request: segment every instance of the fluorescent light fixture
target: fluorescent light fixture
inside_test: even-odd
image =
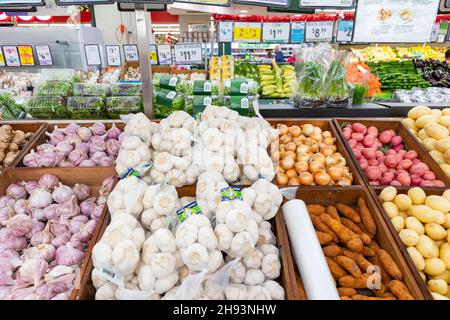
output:
[[[248,13],[248,10],[240,10],[240,13]]]

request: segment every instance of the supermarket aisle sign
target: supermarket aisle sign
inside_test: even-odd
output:
[[[175,60],[175,64],[202,64],[202,43],[191,43],[189,44],[174,44]]]
[[[306,23],[304,22],[292,22],[291,25],[291,43],[303,43],[305,38],[305,31]]]
[[[290,23],[263,23],[263,33],[262,40],[263,42],[276,43],[287,43],[289,42],[290,30]]]
[[[313,21],[311,22],[307,22],[306,25],[305,38],[305,42],[328,42],[333,39],[334,25],[334,21]]]
[[[157,49],[156,45],[149,45],[149,53],[152,66],[153,65],[157,65],[158,63]]]
[[[401,1],[381,0],[358,0],[356,9],[353,42],[399,42],[422,43],[429,41],[435,22],[439,4],[439,0],[405,0]]]
[[[353,31],[353,27],[354,25],[353,20],[346,20],[344,21],[340,21],[338,22],[337,35],[337,39],[335,39],[339,42],[350,42],[352,41]]]
[[[34,66],[35,64],[33,52],[33,49],[31,45],[18,45],[17,47],[21,65],[24,66]]]
[[[219,22],[218,35],[218,41],[221,42],[232,42],[233,40],[233,22],[231,21],[221,21]]]
[[[138,49],[137,45],[123,45],[125,61],[127,62],[130,61],[137,61],[139,60],[139,56]]]
[[[122,65],[120,51],[120,46],[118,45],[106,45],[105,48],[106,52],[107,64],[109,66],[120,66]]]
[[[39,65],[42,66],[52,66],[53,64],[53,62],[50,47],[49,45],[35,45],[36,54],[38,58]]]
[[[6,62],[6,66],[11,67],[20,67],[20,60],[17,48],[16,46],[3,46],[3,50],[4,56]]]
[[[158,53],[159,64],[162,65],[169,65],[173,63],[172,58],[172,56],[171,45],[167,44],[160,44],[162,45],[158,45],[157,49]]]
[[[261,41],[261,23],[253,22],[235,22],[234,25],[234,37],[233,37],[235,42],[260,43]]]

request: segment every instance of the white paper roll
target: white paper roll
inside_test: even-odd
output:
[[[312,223],[305,204],[302,200],[297,199],[286,202],[282,207],[282,209],[288,232],[291,246],[296,263],[302,279],[308,300],[340,300],[339,295],[337,291],[335,282],[329,269],[319,241],[317,238],[314,227]]]

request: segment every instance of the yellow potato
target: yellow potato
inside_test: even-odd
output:
[[[438,120],[440,124],[446,127],[450,127],[450,116],[446,115],[440,116]]]
[[[444,216],[446,216],[446,220],[445,221],[442,225],[444,228],[449,229],[450,227],[450,213],[448,213]]]
[[[425,233],[433,240],[440,240],[444,239],[447,235],[447,233],[445,229],[443,227],[436,223],[425,224]]]
[[[436,241],[435,239],[435,242],[439,249],[440,248],[441,248],[442,245],[446,243],[448,243],[444,240],[438,240]]]
[[[399,211],[405,211],[410,208],[412,204],[412,200],[411,199],[408,195],[404,194],[398,194],[394,199],[394,203],[397,207]]]
[[[423,271],[419,271],[419,274],[424,282],[426,281],[426,275]]]
[[[442,109],[442,116],[445,116],[450,115],[450,108],[446,108]]]
[[[389,217],[392,218],[396,216],[398,216],[398,209],[396,205],[392,202],[388,201],[383,203],[383,207]]]
[[[449,242],[450,244],[450,229],[448,229],[447,232],[447,242]]]
[[[429,236],[421,235],[418,242],[415,246],[417,250],[421,253],[424,258],[437,258],[439,255],[439,249],[433,240],[428,237]]]
[[[416,127],[420,129],[420,128],[424,128],[427,124],[433,123],[437,123],[438,122],[438,118],[436,116],[432,115],[426,115],[419,117],[416,121]]]
[[[416,231],[408,229],[404,229],[399,232],[399,236],[402,241],[407,247],[414,246],[419,243],[419,236]]]
[[[446,198],[449,202],[450,200],[450,189],[447,189],[442,195],[442,197]]]
[[[400,214],[398,215],[404,219],[408,218],[408,214],[407,213],[403,211],[399,211],[398,213]]]
[[[425,232],[424,226],[423,225],[417,218],[413,217],[409,217],[405,219],[405,225],[407,229],[410,229],[416,231],[418,235],[423,235]]]
[[[438,140],[446,138],[449,136],[449,130],[445,127],[437,123],[427,123],[424,128],[428,136],[429,136]]]
[[[384,202],[389,201],[393,201],[396,195],[397,195],[397,191],[395,187],[391,186],[388,186],[382,190],[379,196],[383,203]]]
[[[418,129],[415,124],[415,123],[414,119],[410,118],[406,118],[402,120],[403,124],[407,126],[410,129],[417,131]]]
[[[438,119],[442,116],[442,111],[439,109],[432,109],[431,111],[431,115],[435,115]]]
[[[432,109],[426,106],[417,106],[409,110],[407,116],[412,119],[415,120],[422,116],[429,115],[431,114],[432,110]]]
[[[433,150],[429,152],[430,155],[436,163],[440,164],[439,165],[447,163],[446,162],[443,153],[437,150]]]
[[[406,249],[412,260],[417,269],[420,271],[424,270],[425,266],[425,261],[423,257],[419,251],[414,247],[407,247],[407,249]]]
[[[426,199],[426,195],[424,191],[420,188],[418,187],[414,187],[409,190],[407,194],[411,199],[412,200],[412,204],[417,205],[423,204],[424,203]]]
[[[448,285],[449,284],[450,286],[450,270],[446,270],[445,272],[439,275],[435,276],[431,276],[430,279],[442,279],[446,281]]]
[[[399,232],[404,229],[405,223],[405,221],[403,217],[399,215],[394,217],[391,220],[392,223],[397,232]]]
[[[449,300],[449,298],[447,297],[434,292],[431,292],[431,294],[434,300]]]
[[[441,164],[440,166],[441,168],[448,177],[450,178],[450,164]]]
[[[420,222],[425,223],[431,223],[435,221],[435,216],[432,209],[429,207],[425,205],[413,205],[411,209],[411,212],[412,216],[416,217]]]
[[[423,139],[422,142],[423,145],[429,152],[436,149],[436,146],[437,140],[433,138],[425,138],[427,139]]]
[[[431,195],[427,197],[424,204],[435,210],[437,210],[445,214],[449,212],[450,210],[450,202],[444,197],[435,195]]]
[[[441,225],[445,223],[446,221],[446,215],[443,213],[439,211],[435,210],[432,211],[433,217],[433,221],[438,224]]]
[[[444,243],[440,248],[440,253],[439,257],[444,261],[447,270],[450,270],[450,244],[448,243]]]
[[[436,276],[442,274],[446,269],[444,261],[438,258],[427,258],[429,259],[425,259],[425,267],[424,272],[427,274],[432,276]]]
[[[418,132],[417,137],[422,141],[428,138],[430,138],[426,133],[425,129],[420,129]],[[416,124],[417,126],[417,121]]]
[[[447,295],[448,291],[448,286],[445,280],[441,279],[435,279],[437,280],[432,280],[428,281],[428,284],[427,284],[430,290],[436,293],[438,293],[442,295]]]
[[[440,152],[444,153],[448,150],[450,149],[450,138],[446,138],[444,139],[438,140],[435,145],[436,150],[440,151]]]

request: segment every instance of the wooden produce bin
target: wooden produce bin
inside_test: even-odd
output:
[[[312,125],[320,128],[324,131],[330,131],[332,135],[336,140],[337,152],[341,153],[346,160],[348,166],[353,176],[353,185],[364,185],[365,183],[360,173],[360,170],[358,170],[354,161],[350,153],[347,149],[338,131],[334,125],[331,118],[317,119],[276,119],[270,118],[266,119],[275,129],[277,124],[284,124],[288,126],[295,126],[293,125],[301,126],[305,124],[312,124]],[[282,185],[276,184],[276,177],[273,182],[273,183],[282,188]],[[341,186],[337,185],[335,186],[341,188]],[[270,150],[268,150],[269,154],[270,156]]]
[[[395,119],[384,119],[374,120],[358,118],[335,118],[333,121],[337,131],[339,132],[341,139],[344,143],[351,157],[351,158],[368,187],[380,190],[386,186],[370,186],[369,181],[366,175],[359,164],[344,136],[341,125],[358,122],[368,127],[373,126],[377,128],[380,133],[385,130],[393,129],[397,134],[401,136],[405,145],[411,150],[415,150],[418,154],[418,158],[423,162],[429,166],[430,170],[434,172],[436,176],[436,179],[443,181],[446,185],[446,187],[450,186],[450,180],[436,162],[435,162],[424,148],[406,127],[402,124],[401,120]],[[435,187],[423,187],[424,189],[433,188]]]
[[[26,132],[32,132],[33,134],[28,141],[17,155],[14,160],[8,167],[14,167],[18,165],[18,164],[28,152],[27,151],[32,144],[39,138],[44,131],[47,126],[47,123],[26,121],[20,121],[8,122],[0,121],[0,126],[5,125],[10,125],[13,130],[20,130]]]
[[[127,62],[126,62],[121,71],[119,77],[120,80],[125,80],[125,76],[128,71],[129,68],[133,68],[135,69],[139,68],[139,61],[129,61]]]
[[[338,202],[347,204],[353,206],[357,203],[357,199],[362,196],[365,200],[368,208],[372,214],[377,227],[377,232],[375,238],[380,247],[389,253],[400,269],[403,275],[403,281],[408,288],[413,297],[418,300],[431,299],[431,295],[418,274],[410,259],[405,259],[401,249],[396,240],[378,207],[367,188],[363,187],[353,187],[350,189],[346,189],[331,187],[326,188],[311,187],[307,188],[299,188],[297,192],[296,198],[302,200],[307,204],[319,204],[323,206],[333,205]],[[278,216],[283,214],[279,211]]]
[[[393,225],[390,218],[384,209],[381,200],[379,200],[379,195],[383,189],[376,188],[371,190],[374,200],[385,221],[388,228],[404,257],[405,261],[411,266],[411,270],[413,274],[417,281],[422,283],[421,288],[427,298],[433,300],[433,298],[429,290],[422,279],[409,254],[406,249],[406,245],[403,243]],[[447,188],[431,187],[425,188],[421,187],[424,191],[427,196],[432,195],[437,195],[441,196]],[[397,191],[397,194],[406,194],[412,187],[396,187]]]
[[[83,183],[90,187],[91,192],[91,196],[98,198],[103,181],[108,177],[116,175],[115,171],[108,167],[88,167],[78,171],[78,168],[9,168],[5,170],[0,181],[0,195],[4,195],[8,186],[12,183],[26,181],[39,180],[40,177],[47,173],[54,174],[59,178],[61,182],[71,187],[78,183]],[[86,250],[84,259],[80,267],[80,277],[83,279],[87,269],[91,255],[92,248],[96,242],[104,221],[107,216],[107,206],[105,205],[102,215],[97,224],[93,235]],[[77,294],[80,289],[76,286],[73,290],[69,299],[74,300]],[[117,177],[114,183],[114,185],[117,181]]]
[[[72,122],[68,122],[66,123],[49,123],[44,125],[41,132],[37,136],[31,143],[27,144],[26,148],[24,148],[23,152],[17,157],[17,161],[15,164],[16,167],[25,167],[23,163],[23,158],[33,150],[36,151],[36,148],[40,145],[46,143],[48,137],[45,132],[52,132],[56,125],[59,128],[64,128]],[[120,122],[106,122],[99,120],[100,121],[88,122],[90,123],[82,122],[74,122],[83,127],[88,127],[92,126],[96,122],[101,122],[105,124],[106,130],[110,129],[114,125],[118,128],[123,131],[126,123]],[[85,167],[72,167],[75,168],[87,168]],[[108,167],[113,168],[114,166]]]
[[[281,275],[278,280],[285,289],[285,296],[287,300],[299,300],[304,299],[304,296],[297,286],[294,269],[294,264],[289,242],[283,217],[280,211],[271,221],[272,225],[272,230],[277,238],[277,242],[276,246],[280,249],[281,263]],[[76,294],[75,299],[80,300],[91,300],[95,298],[95,292],[96,292],[91,280],[91,273],[93,269],[93,262],[91,258],[92,250],[88,250],[89,258],[85,271],[81,280],[80,289]],[[184,197],[195,197],[195,186],[187,186],[185,187],[177,188],[179,198]],[[103,219],[103,223],[96,239],[97,243],[101,238],[110,221],[110,216],[108,211]]]

